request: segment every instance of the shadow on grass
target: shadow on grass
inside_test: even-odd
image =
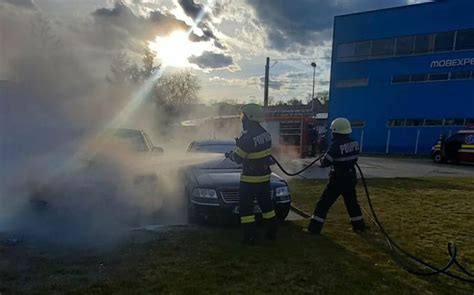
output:
[[[298,224],[289,222],[280,228],[279,239],[274,242],[263,240],[255,247],[245,247],[240,244],[241,230],[237,228],[210,228],[201,226],[163,233],[141,232],[130,238],[129,242],[109,253],[95,254],[74,252],[70,258],[66,255],[57,256],[53,253],[38,252],[28,248],[15,248],[15,254],[2,252],[0,265],[11,267],[7,273],[0,273],[0,291],[7,293],[52,293],[125,294],[130,293],[141,294],[158,293],[163,294],[268,293],[287,294],[291,293],[304,294],[369,294],[392,293],[411,293],[416,290],[407,283],[384,272],[326,236],[314,237],[302,232]]]
[[[327,237],[318,237],[310,236],[302,232],[300,227],[293,223],[286,223],[280,230],[280,239],[275,242],[261,240],[256,247],[245,247],[240,244],[241,231],[233,228],[199,228],[195,231],[169,239],[165,243],[152,241],[142,245],[140,251],[135,251],[129,256],[125,256],[126,266],[122,265],[111,282],[101,282],[80,291],[98,290],[109,292],[139,291],[145,293],[158,289],[163,293],[197,294],[232,293],[284,293],[313,294],[318,293],[349,294],[375,294],[387,292],[397,293],[397,290],[414,291],[411,286],[386,274]]]

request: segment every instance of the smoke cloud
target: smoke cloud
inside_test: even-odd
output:
[[[130,26],[125,34],[118,29],[123,24],[115,23],[112,31],[97,20],[89,26],[71,27],[67,24],[48,21],[35,7],[0,2],[1,37],[0,68],[0,114],[1,122],[0,133],[0,203],[0,230],[13,232],[53,244],[78,246],[109,242],[113,244],[127,235],[129,228],[151,223],[184,223],[182,184],[178,176],[180,168],[216,157],[212,155],[196,158],[186,157],[183,150],[189,142],[175,142],[171,154],[156,133],[155,117],[164,115],[152,112],[149,103],[143,94],[143,105],[136,104],[136,111],[116,126],[109,125],[136,94],[138,90],[126,85],[112,85],[105,80],[112,59],[115,54],[114,50],[98,52],[97,48],[121,48],[129,45],[126,38],[120,42],[120,37],[129,35]],[[158,153],[139,154],[115,139],[114,130],[122,127],[143,129],[151,133],[154,143],[165,148],[165,156]],[[127,11],[122,11],[117,6],[111,11],[96,11],[94,17],[113,17],[117,14],[131,18]]]

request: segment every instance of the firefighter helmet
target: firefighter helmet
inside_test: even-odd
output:
[[[260,105],[252,103],[248,104],[247,104],[242,107],[242,115],[244,115],[251,121],[253,121],[261,123],[264,121],[264,113],[263,109]]]
[[[351,125],[348,119],[344,118],[337,118],[332,121],[330,128],[333,133],[342,134],[347,135],[352,133],[352,130]]]

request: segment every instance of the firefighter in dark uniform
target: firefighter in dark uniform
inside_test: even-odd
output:
[[[363,219],[360,207],[357,200],[356,191],[356,186],[357,180],[355,166],[357,162],[359,153],[359,143],[350,137],[352,131],[350,123],[346,118],[337,118],[332,122],[330,127],[333,136],[333,140],[327,152],[321,160],[321,167],[332,167],[329,177],[329,182],[316,205],[315,210],[308,227],[309,232],[315,234],[320,234],[328,212],[331,207],[340,195],[343,196],[345,205],[350,217],[352,227],[355,232],[362,232],[366,230],[366,226]]]
[[[256,233],[255,214],[254,210],[255,206],[254,200],[256,199],[262,211],[262,216],[267,224],[267,230],[266,237],[273,241],[276,237],[277,225],[276,216],[273,203],[271,199],[271,191],[270,184],[271,174],[270,165],[272,165],[271,157],[271,135],[260,125],[264,120],[264,113],[262,107],[256,104],[248,104],[242,107],[241,119],[243,126],[243,131],[241,136],[236,141],[236,150],[225,155],[237,163],[242,163],[243,168],[240,180],[240,186],[239,190],[240,200],[240,219],[244,229],[244,236],[243,243],[251,245],[255,243]]]

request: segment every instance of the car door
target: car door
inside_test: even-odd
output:
[[[459,133],[452,136],[446,140],[445,147],[445,153],[447,160],[455,162],[457,162],[461,161],[460,153],[459,152],[461,149],[464,142],[464,134]]]
[[[474,162],[474,132],[472,133],[468,133],[464,134],[464,137],[462,143],[461,149],[460,149],[458,157],[459,157],[459,161],[466,162]]]

